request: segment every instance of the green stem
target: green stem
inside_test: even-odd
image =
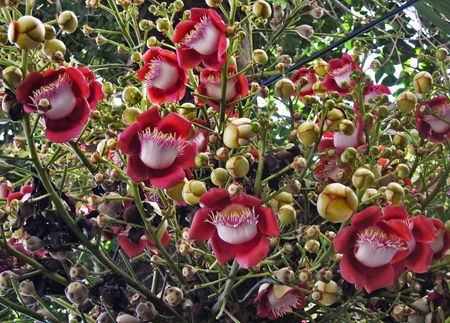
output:
[[[261,136],[258,154],[259,156],[258,162],[257,171],[255,179],[254,192],[255,190],[255,196],[259,197],[261,190],[261,186],[262,182],[261,182],[263,170],[264,168],[264,159],[266,148],[266,139],[267,129],[266,127],[262,127],[261,131]]]
[[[77,144],[76,142],[70,141],[69,144],[72,149],[82,163],[89,171],[93,175],[97,173],[96,167],[92,165],[85,155],[81,150]]]
[[[40,322],[46,322],[45,317],[41,314],[35,312],[28,308],[24,306],[22,306],[16,303],[11,301],[4,297],[0,297],[0,305],[1,305],[7,308],[15,311],[27,316]]]
[[[239,269],[239,265],[235,259],[233,262],[230,272],[229,277],[225,285],[225,287],[222,293],[219,297],[217,301],[212,308],[212,312],[215,313],[219,312],[218,313],[216,317],[217,321],[222,316],[226,306],[228,299],[229,296],[232,290],[232,288],[236,279],[236,275]]]

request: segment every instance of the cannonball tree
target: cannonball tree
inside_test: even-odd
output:
[[[382,1],[378,0],[205,0],[190,1],[122,0],[4,0],[0,2],[0,94],[2,106],[0,130],[0,321],[12,322],[447,322],[450,313],[449,298],[450,232],[449,211],[450,179],[450,91],[448,45],[450,6],[441,0]]]

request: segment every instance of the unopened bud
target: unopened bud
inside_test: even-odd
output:
[[[18,48],[26,50],[35,49],[41,45],[45,38],[45,28],[43,23],[38,19],[32,16],[23,16],[16,21],[11,22],[8,28],[8,38],[11,43],[15,44]]]
[[[229,175],[226,169],[222,168],[216,168],[211,172],[210,179],[211,177],[211,182],[216,186],[220,187],[224,187],[227,182],[229,178]]]
[[[200,198],[207,190],[206,186],[203,182],[195,180],[190,180],[184,185],[182,193],[183,199],[184,201],[190,205],[194,205],[199,203]]]
[[[272,14],[272,10],[270,4],[267,2],[263,0],[258,0],[254,2],[253,7],[253,12],[256,17],[262,19],[266,19],[270,18]]]
[[[293,82],[289,79],[285,78],[276,82],[275,87],[275,95],[285,100],[289,99],[291,97],[295,90],[295,86]]]
[[[250,166],[248,161],[245,157],[241,156],[232,156],[226,163],[226,169],[232,177],[237,178],[243,177],[246,176],[249,170]]]
[[[389,183],[385,191],[386,200],[391,204],[394,205],[402,205],[404,197],[404,191],[403,187],[399,184],[394,182],[390,182],[392,183]]]
[[[312,26],[305,24],[304,24],[295,28],[295,30],[301,38],[307,39],[311,38],[314,34],[314,30]]]
[[[432,75],[425,71],[423,71],[418,73],[414,76],[413,82],[414,88],[417,93],[424,94],[431,92],[433,85],[433,80]]]
[[[58,21],[57,19],[58,24],[61,29],[62,30],[67,33],[72,33],[77,30],[78,25],[78,21],[77,16],[73,13],[75,12],[69,11],[67,9],[67,11],[60,12],[62,13],[58,16]]]

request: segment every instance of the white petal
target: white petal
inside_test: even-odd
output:
[[[177,68],[169,63],[161,61],[155,64],[159,64],[158,67],[158,75],[154,78],[152,78],[152,85],[160,89],[168,89],[174,85],[177,81],[178,77],[178,72]]]
[[[64,83],[61,87],[52,91],[52,95],[48,97],[51,107],[52,108],[45,113],[46,117],[54,120],[63,118],[69,115],[74,109],[76,105],[76,98],[73,92],[70,84]]]
[[[224,241],[231,244],[239,244],[247,242],[253,239],[257,234],[257,225],[250,223],[243,223],[238,226],[234,227],[223,224],[218,224],[216,226],[219,237]]]
[[[220,32],[213,23],[210,22],[200,30],[194,35],[192,40],[189,44],[189,46],[202,55],[208,55],[212,54],[217,51],[219,41],[220,37]]]
[[[373,243],[366,242],[366,243],[361,244],[355,254],[356,259],[361,262],[365,266],[373,268],[382,266],[388,264],[394,257],[398,250],[399,249],[387,246],[383,247]]]

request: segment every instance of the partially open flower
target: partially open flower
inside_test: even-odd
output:
[[[220,108],[220,104],[222,97],[222,75],[221,71],[216,71],[208,69],[203,69],[200,74],[200,85],[196,88],[196,93],[210,98],[212,99],[206,99],[195,96],[195,100],[198,105],[203,105],[208,104],[218,111]],[[248,79],[242,74],[241,74],[228,80],[226,86],[225,98],[227,109],[232,109],[235,105],[237,100],[247,95],[248,93]],[[233,76],[237,72],[235,66],[228,66],[228,76]]]
[[[243,268],[251,268],[257,264],[266,257],[269,251],[269,242],[265,235],[274,236],[279,235],[279,227],[274,213],[271,209],[261,205],[261,200],[253,196],[242,194],[237,194],[231,197],[226,189],[215,188],[203,195],[200,200],[204,207],[195,213],[189,233],[192,240],[210,240],[211,245],[218,262],[222,264],[234,258]]]
[[[221,18],[215,10],[211,9],[192,8],[190,12],[190,20],[186,20],[179,23],[174,30],[173,42],[181,45],[177,49],[177,55],[180,66],[187,68],[192,68],[198,66],[202,60],[205,66],[212,70],[220,70],[227,57],[227,40],[225,35],[226,27]]]
[[[328,63],[328,67],[329,73],[325,77],[324,82],[324,86],[326,90],[331,91],[337,91],[342,96],[350,92],[355,83],[351,78],[350,75],[354,70],[361,68],[353,63],[351,56],[347,54],[343,54],[342,59],[331,59]]]
[[[263,318],[267,318],[271,320],[277,319],[287,314],[293,310],[291,309],[299,309],[305,306],[306,300],[304,293],[299,290],[289,286],[269,284],[265,283],[259,289],[258,294],[254,301],[258,303],[257,312],[257,316]],[[307,285],[301,283],[298,287],[306,289]]]
[[[227,125],[224,132],[223,137],[224,144],[231,149],[235,149],[248,145],[251,138],[254,134],[252,130],[252,124],[250,119],[246,118],[240,118],[234,120]]]
[[[20,68],[14,65],[13,65],[6,67],[2,72],[3,81],[5,81],[10,87],[14,88],[22,81],[23,77],[23,76],[22,72]]]
[[[391,91],[385,86],[381,84],[377,85],[372,81],[364,88],[363,99],[364,104],[365,104],[372,108],[375,106],[375,103],[371,101],[376,99],[384,94],[389,95],[391,94]]]
[[[128,155],[128,165],[126,171],[130,178],[135,182],[143,181],[149,179],[153,187],[161,188],[168,188],[177,184],[183,180],[185,176],[184,169],[194,166],[194,160],[197,153],[197,147],[195,143],[186,140],[190,134],[191,128],[191,122],[175,113],[171,113],[162,119],[157,108],[155,107],[141,114],[136,118],[136,122],[125,129],[121,134],[119,138],[119,146],[122,152]]]
[[[94,79],[92,73],[86,68],[61,68],[57,70],[49,69],[43,73],[35,72],[30,73],[26,79],[17,87],[16,92],[18,101],[23,104],[25,111],[29,113],[36,112],[43,115],[46,128],[45,135],[50,141],[59,143],[69,141],[77,137],[88,120],[92,109],[96,107],[98,101],[103,98],[103,93],[101,90],[101,84]]]
[[[156,47],[151,47],[143,56],[144,65],[137,75],[138,78],[146,83],[147,95],[151,103],[160,104],[168,101],[171,102],[177,102],[183,98],[185,94],[186,84],[188,80],[186,69],[179,66],[177,56],[172,52]]]
[[[317,81],[317,78],[314,69],[308,68],[303,67],[296,71],[291,77],[291,79],[294,83],[296,87],[296,93],[299,97],[303,97],[307,95],[314,95],[313,86]]]
[[[331,280],[330,281],[326,283],[320,280],[315,283],[314,288],[315,290],[320,292],[320,299],[317,301],[326,306],[329,306],[334,304],[338,298],[339,294],[339,287],[335,281]]]
[[[422,102],[417,108],[415,112],[416,125],[421,137],[427,138],[434,142],[442,142],[445,137],[450,137],[450,102],[447,98],[439,96],[427,101]]]
[[[43,23],[38,19],[32,16],[23,16],[16,21],[11,22],[8,28],[8,38],[11,43],[15,44],[18,48],[26,50],[34,49],[40,46],[44,40],[45,36],[45,28]]]
[[[356,195],[351,188],[345,186],[339,183],[333,183],[326,186],[324,190],[319,195],[317,202],[317,210],[322,217],[331,222],[342,222],[350,218],[356,210],[358,205],[358,200]]]

